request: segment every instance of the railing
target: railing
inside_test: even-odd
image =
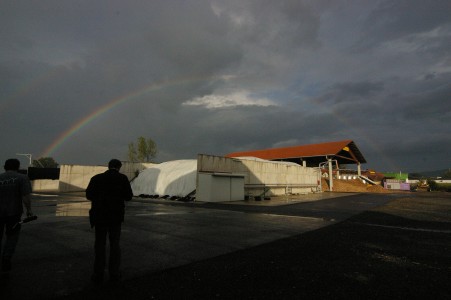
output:
[[[253,196],[253,193],[247,193],[249,198],[250,197],[255,197],[253,198],[259,197],[265,199],[267,195],[268,192],[273,188],[285,188],[285,195],[288,195],[292,193],[292,189],[295,188],[316,188],[318,192],[320,188],[319,184],[315,184],[311,183],[313,184],[245,184],[245,191],[253,190],[257,190],[264,191]]]

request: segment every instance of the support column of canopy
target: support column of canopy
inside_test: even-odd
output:
[[[329,190],[332,191],[333,191],[333,178],[332,165],[332,161],[329,157],[328,160],[329,176]]]

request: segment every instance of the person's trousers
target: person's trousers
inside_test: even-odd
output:
[[[120,243],[121,223],[116,223],[112,224],[95,224],[95,251],[94,270],[94,274],[97,276],[103,277],[104,272],[106,265],[106,247],[107,237],[108,235],[110,248],[109,255],[109,262],[108,267],[109,275],[114,277],[120,275],[120,269],[121,254]]]
[[[21,225],[16,223],[20,222],[20,216],[9,216],[7,217],[0,217],[0,248],[2,259],[10,260],[14,254],[16,246],[18,242],[20,233]],[[6,237],[5,242],[2,248],[3,235],[7,236]]]

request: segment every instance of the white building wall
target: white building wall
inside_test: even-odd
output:
[[[202,202],[216,202],[237,201],[245,199],[244,194],[244,177],[232,175],[231,173],[227,174],[208,173],[204,172],[205,173],[198,173],[197,183],[196,188],[196,200]]]
[[[447,184],[451,183],[451,180],[443,179],[438,179],[434,180],[436,183],[441,184]]]

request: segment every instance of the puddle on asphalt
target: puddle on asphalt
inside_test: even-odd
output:
[[[58,203],[56,206],[56,211],[55,215],[58,217],[70,217],[89,216],[89,210],[91,207],[91,203],[89,202],[78,202],[74,203]]]

